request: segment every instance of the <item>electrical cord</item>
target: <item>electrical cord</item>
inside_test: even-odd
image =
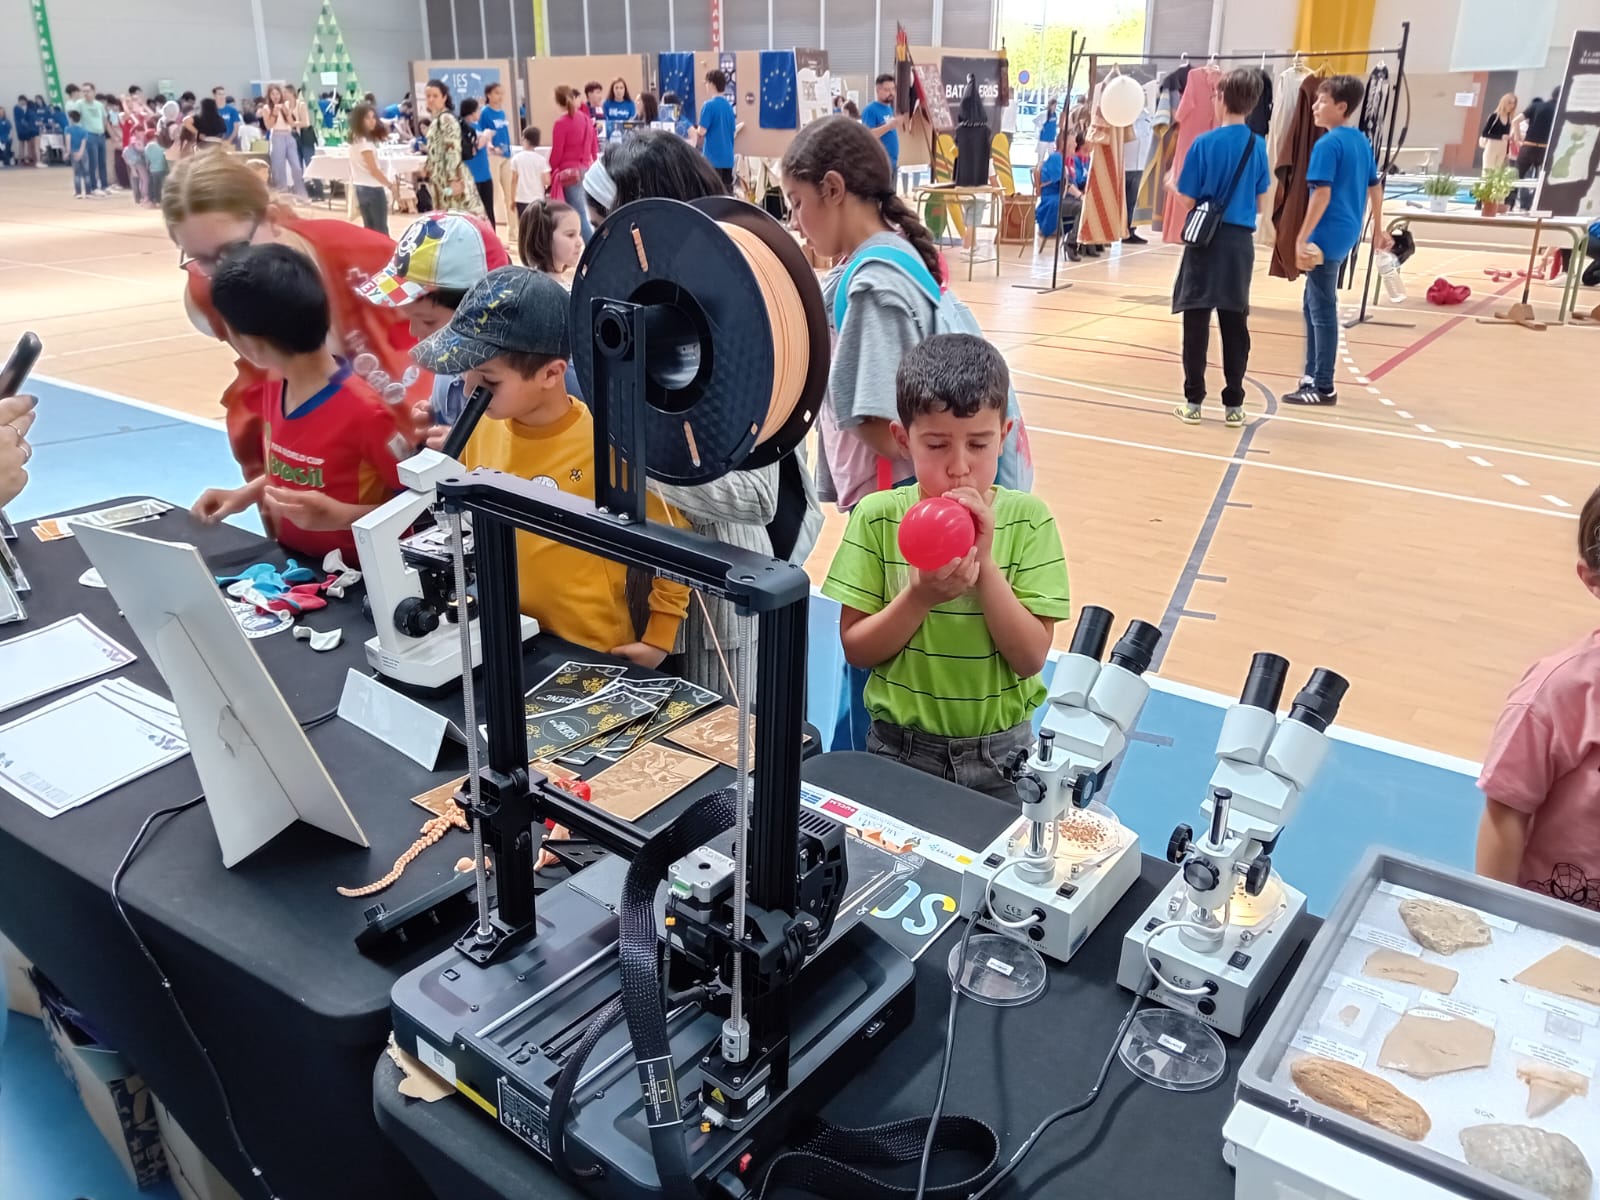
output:
[[[957,1010],[961,993],[963,968],[970,939],[977,923],[979,913],[976,909],[968,918],[968,923],[960,942],[957,964],[952,980],[940,1074],[934,1104],[920,1158],[915,1200],[924,1200],[935,1139],[943,1111],[952,1063]]]
[[[981,1200],[989,1195],[1012,1174],[1043,1135],[1053,1124],[1087,1110],[1099,1097],[1133,1019],[1145,998],[1145,990],[1141,988],[1135,995],[1118,1028],[1092,1087],[1086,1095],[1077,1102],[1047,1115],[1035,1128],[1002,1169],[984,1186],[971,1196],[969,1200]]]
[[[121,882],[156,821],[197,807],[206,798],[201,794],[190,800],[152,813],[144,821],[112,875],[110,883],[110,897],[117,913],[142,955],[157,975],[161,988],[191,1043],[202,1059],[221,1102],[221,1114],[235,1148],[268,1200],[276,1200],[276,1193],[244,1144],[235,1120],[233,1107],[220,1073],[177,998],[170,980],[151,950],[135,927],[121,899]]]
[[[1152,958],[1152,944],[1156,937],[1170,929],[1191,929],[1207,935],[1215,935],[1217,930],[1194,921],[1173,919],[1163,922],[1150,930],[1143,940],[1143,956],[1147,968],[1157,981],[1169,991],[1179,996],[1194,997],[1211,994],[1213,986],[1186,987],[1178,985],[1167,979],[1157,967]],[[1220,925],[1226,928],[1231,911],[1231,898],[1224,906]]]

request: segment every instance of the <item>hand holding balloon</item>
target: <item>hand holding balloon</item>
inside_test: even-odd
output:
[[[971,512],[957,499],[950,497],[934,497],[919,501],[910,508],[901,520],[898,532],[898,545],[907,562],[922,572],[938,571],[953,561],[963,559],[973,550],[978,540],[978,526]]]

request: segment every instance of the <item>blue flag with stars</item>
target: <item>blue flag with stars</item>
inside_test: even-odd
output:
[[[795,54],[791,51],[769,51],[760,52],[759,67],[760,89],[759,124],[760,128],[792,130],[798,128],[798,103]]]
[[[676,94],[682,106],[681,112],[689,117],[692,123],[697,115],[694,58],[693,52],[661,52],[658,57],[658,74],[662,97],[669,93]]]

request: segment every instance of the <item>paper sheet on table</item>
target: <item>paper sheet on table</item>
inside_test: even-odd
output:
[[[126,665],[138,656],[108,636],[81,614],[75,614],[49,625],[0,641],[0,712]]]
[[[0,727],[0,787],[47,817],[55,817],[182,757],[189,752],[175,708],[168,701],[124,680],[106,680],[97,682]],[[93,737],[94,754],[82,752],[87,739]]]

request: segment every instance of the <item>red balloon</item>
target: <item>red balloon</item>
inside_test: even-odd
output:
[[[898,533],[898,545],[907,562],[920,570],[933,571],[943,568],[952,560],[964,557],[974,546],[977,535],[976,524],[969,510],[956,500],[944,497],[935,497],[922,500],[913,505],[901,520]]]

